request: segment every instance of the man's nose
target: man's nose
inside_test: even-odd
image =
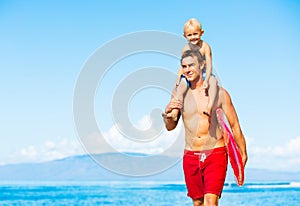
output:
[[[189,71],[189,68],[191,67],[187,66],[183,68],[184,73],[185,72]]]

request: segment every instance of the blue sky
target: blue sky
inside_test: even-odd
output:
[[[0,5],[0,55],[1,79],[0,84],[1,96],[0,163],[5,164],[18,162],[43,161],[83,153],[79,144],[73,121],[72,104],[76,81],[86,61],[96,50],[112,40],[129,33],[148,30],[163,31],[181,35],[184,22],[190,18],[195,17],[201,21],[205,31],[203,39],[211,45],[213,53],[213,65],[220,78],[220,82],[230,93],[239,116],[243,131],[247,138],[249,151],[249,167],[300,171],[300,155],[300,131],[299,127],[300,101],[298,78],[300,74],[300,13],[300,1],[225,1],[182,1],[178,0],[156,1],[121,1],[116,4],[111,1],[11,1],[1,0]],[[107,75],[98,89],[95,99],[95,106],[101,106],[102,98],[111,96],[110,89],[132,72],[146,66],[160,66],[176,73],[177,59],[146,53],[141,58],[137,55],[119,62]],[[157,89],[139,92],[129,106],[129,118],[136,124],[142,124],[152,107],[163,108],[169,99],[168,94]],[[109,134],[115,123],[104,114],[97,115],[98,121],[104,120],[103,130]],[[148,95],[160,97],[152,100],[147,99]],[[95,108],[95,112],[100,112],[108,108]],[[110,99],[105,104],[109,107]]]

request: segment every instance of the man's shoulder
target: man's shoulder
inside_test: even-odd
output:
[[[218,86],[219,92],[223,92],[227,90],[223,87],[219,85]]]
[[[219,91],[219,95],[223,95],[228,94],[228,92],[224,87],[220,86],[218,86]]]
[[[219,103],[223,104],[224,103],[226,102],[224,101],[230,100],[230,96],[228,91],[223,87],[222,86],[218,86],[219,89],[218,90]]]

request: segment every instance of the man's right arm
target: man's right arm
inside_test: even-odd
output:
[[[167,106],[164,113],[162,114],[165,125],[167,130],[169,131],[175,129],[178,123],[181,113],[181,112],[178,113],[178,117],[174,120],[171,114],[172,110],[175,109],[179,109],[179,111],[182,107],[182,105],[181,101],[177,100],[176,101],[173,97],[170,102]]]

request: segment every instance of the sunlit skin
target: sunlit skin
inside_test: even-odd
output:
[[[203,150],[218,147],[224,146],[224,142],[222,136],[218,135],[219,131],[216,124],[210,126],[209,120],[210,121],[209,117],[201,112],[206,108],[209,98],[205,94],[205,89],[203,86],[203,79],[201,78],[202,72],[201,70],[204,68],[204,63],[199,65],[197,62],[196,57],[187,57],[182,61],[182,65],[183,72],[185,76],[191,84],[190,88],[187,92],[184,99],[182,116],[183,115],[186,132],[186,149],[193,150]],[[217,123],[214,120],[212,123]]]
[[[194,27],[191,26],[186,29],[184,33],[184,37],[191,43],[200,47],[199,51],[201,55],[205,56],[206,78],[204,82],[204,88],[208,88],[209,85],[213,86],[210,93],[211,98],[212,102],[215,98],[216,91],[217,81],[214,77],[212,78],[211,79],[212,69],[212,55],[210,46],[205,42],[206,41],[201,40],[201,37],[204,33],[204,31]],[[183,53],[191,48],[187,45],[183,47],[182,52]],[[208,105],[210,111],[212,105]]]
[[[201,38],[200,38],[204,32],[199,30],[196,30],[192,27],[191,27],[187,29],[184,35],[190,43],[195,44],[193,45],[197,45],[200,44]]]
[[[204,88],[207,88],[207,94],[209,97],[209,102],[208,100],[206,107],[202,109],[204,110],[202,112],[208,116],[210,116],[211,115],[212,107],[216,98],[217,88],[218,84],[218,80],[213,76],[212,75],[212,55],[210,46],[205,41],[201,40],[201,36],[204,34],[204,30],[202,30],[202,29],[199,22],[194,23],[194,25],[190,25],[184,28],[184,36],[191,44],[199,46],[199,51],[201,55],[205,57],[205,66],[206,70],[205,71],[206,75],[205,79],[203,83]],[[182,100],[184,92],[186,91],[184,86],[180,85],[180,83],[177,83],[177,85],[173,92],[173,94],[174,98],[178,100]],[[179,109],[174,109],[171,114],[175,121],[179,111]],[[188,44],[183,47],[182,52],[183,53],[186,51],[191,49],[189,45]],[[181,74],[184,74],[182,70],[182,68],[180,68],[178,72],[178,79],[180,79]]]
[[[218,89],[217,98],[215,103],[212,108],[213,112],[210,118],[202,113],[203,109],[207,106],[208,98],[205,94],[205,88],[203,87],[202,70],[204,66],[204,62],[199,64],[196,57],[189,56],[182,59],[181,66],[184,74],[191,84],[184,97],[183,102],[172,98],[170,102],[167,106],[163,115],[165,124],[168,130],[173,130],[177,126],[179,117],[175,122],[170,113],[175,108],[182,108],[182,112],[178,115],[182,115],[185,131],[185,149],[194,151],[198,151],[216,148],[225,146],[224,139],[218,127],[217,118],[215,112],[217,108],[222,108],[229,122],[236,141],[241,153],[244,166],[247,160],[246,143],[239,124],[238,118],[230,97],[227,91],[220,87]],[[216,194],[206,193],[203,198],[195,199],[193,201],[194,206],[208,206],[212,205],[217,206],[219,198]]]

